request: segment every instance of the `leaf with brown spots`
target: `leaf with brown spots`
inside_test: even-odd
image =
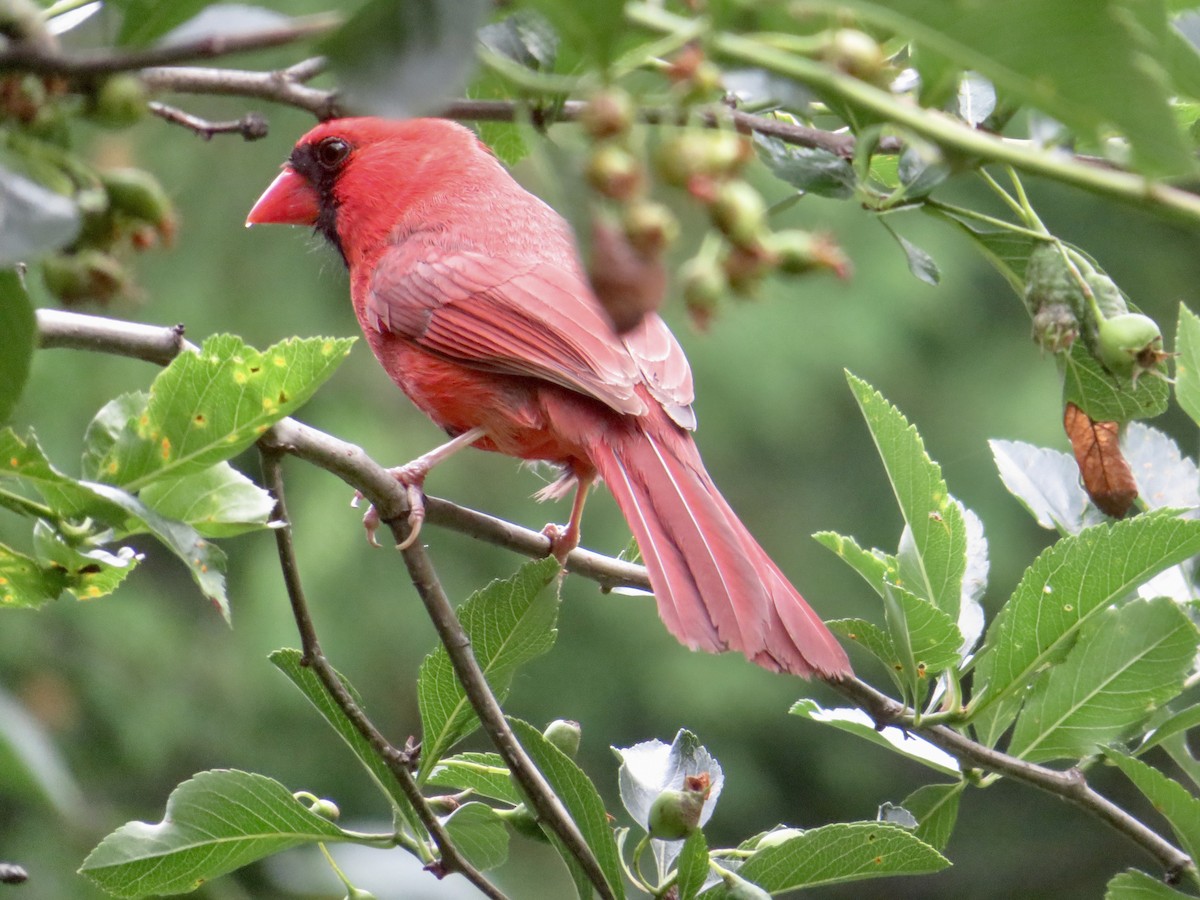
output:
[[[1064,414],[1064,428],[1070,440],[1085,490],[1098,508],[1113,518],[1123,518],[1129,511],[1138,495],[1137,487],[1130,466],[1123,456],[1119,443],[1120,424],[1116,422],[1098,422],[1092,419],[1075,404],[1067,402]]]

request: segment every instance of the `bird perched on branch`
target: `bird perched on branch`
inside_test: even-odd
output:
[[[649,573],[661,618],[674,636],[690,648],[713,652],[736,650],[763,667],[808,677],[837,678],[851,673],[844,649],[741,523],[706,472],[690,432],[695,428],[692,375],[682,349],[661,318],[651,313],[634,329],[618,337],[584,275],[570,227],[555,211],[521,187],[470,130],[446,120],[350,118],[324,122],[299,139],[281,173],[252,208],[246,224],[281,223],[313,226],[337,248],[349,269],[351,299],[366,340],[391,378],[452,440],[393,472],[409,490],[416,527],[420,524],[423,479],[433,465],[465,446],[559,464],[563,476],[541,493],[545,498],[576,492],[567,526],[546,526],[553,553],[562,558],[578,544],[585,495],[598,476],[609,486],[636,539]]]

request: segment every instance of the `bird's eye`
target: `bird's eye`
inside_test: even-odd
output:
[[[350,151],[350,146],[344,139],[337,137],[327,137],[315,145],[315,155],[318,163],[326,170],[335,170],[344,162]]]

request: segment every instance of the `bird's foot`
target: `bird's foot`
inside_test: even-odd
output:
[[[421,460],[387,470],[404,487],[409,508],[407,519],[409,534],[404,540],[396,545],[397,550],[408,549],[417,539],[425,517],[425,506],[423,490],[423,484],[430,467]],[[376,533],[383,521],[375,506],[371,504],[362,518],[369,544],[375,547],[381,546],[376,537]],[[363,498],[363,494],[356,490],[350,506],[356,507]]]
[[[566,556],[579,545],[580,537],[580,530],[575,523],[564,526],[551,523],[546,525],[540,532],[550,540],[550,555],[554,556],[560,564],[565,564]]]

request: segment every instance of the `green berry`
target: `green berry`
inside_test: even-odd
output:
[[[679,232],[679,224],[674,214],[663,204],[646,200],[629,203],[623,211],[622,225],[632,247],[645,257],[659,256],[677,237]]]
[[[595,140],[602,140],[614,138],[624,135],[631,129],[636,117],[636,106],[631,96],[621,88],[610,87],[592,96],[580,114],[580,121],[586,133]]]
[[[125,128],[137,123],[146,113],[147,93],[143,84],[136,76],[125,74],[116,74],[105,79],[94,92],[87,110],[88,115],[99,124],[113,129]]]
[[[43,279],[48,290],[68,306],[88,302],[106,303],[127,293],[130,285],[127,273],[115,258],[99,250],[84,250],[77,253],[64,253],[52,254],[42,260]]]
[[[734,246],[745,248],[758,246],[766,227],[766,204],[759,192],[745,181],[735,180],[723,184],[718,190],[710,207],[710,212],[714,225],[725,234]]]
[[[872,36],[856,29],[841,29],[834,32],[822,53],[822,57],[825,61],[850,75],[865,81],[872,82],[876,81],[884,71],[886,66],[886,58],[880,45]]]
[[[1126,313],[1100,322],[1098,328],[1098,351],[1101,362],[1114,374],[1122,376],[1133,375],[1139,366],[1143,369],[1152,368],[1160,360],[1162,353],[1162,334],[1156,322],[1145,315],[1134,313]],[[1152,360],[1149,365],[1144,364],[1148,359]]]
[[[606,143],[595,147],[588,160],[585,174],[589,184],[599,193],[614,200],[629,200],[641,190],[643,179],[643,172],[641,163],[632,153],[616,144]]]
[[[650,837],[662,840],[677,840],[684,839],[697,829],[704,800],[698,798],[691,792],[676,790],[664,790],[655,800],[650,808],[648,820],[648,830]]]
[[[543,733],[544,738],[567,756],[573,759],[577,755],[581,740],[581,727],[579,723],[571,720],[556,719],[547,726]]]

